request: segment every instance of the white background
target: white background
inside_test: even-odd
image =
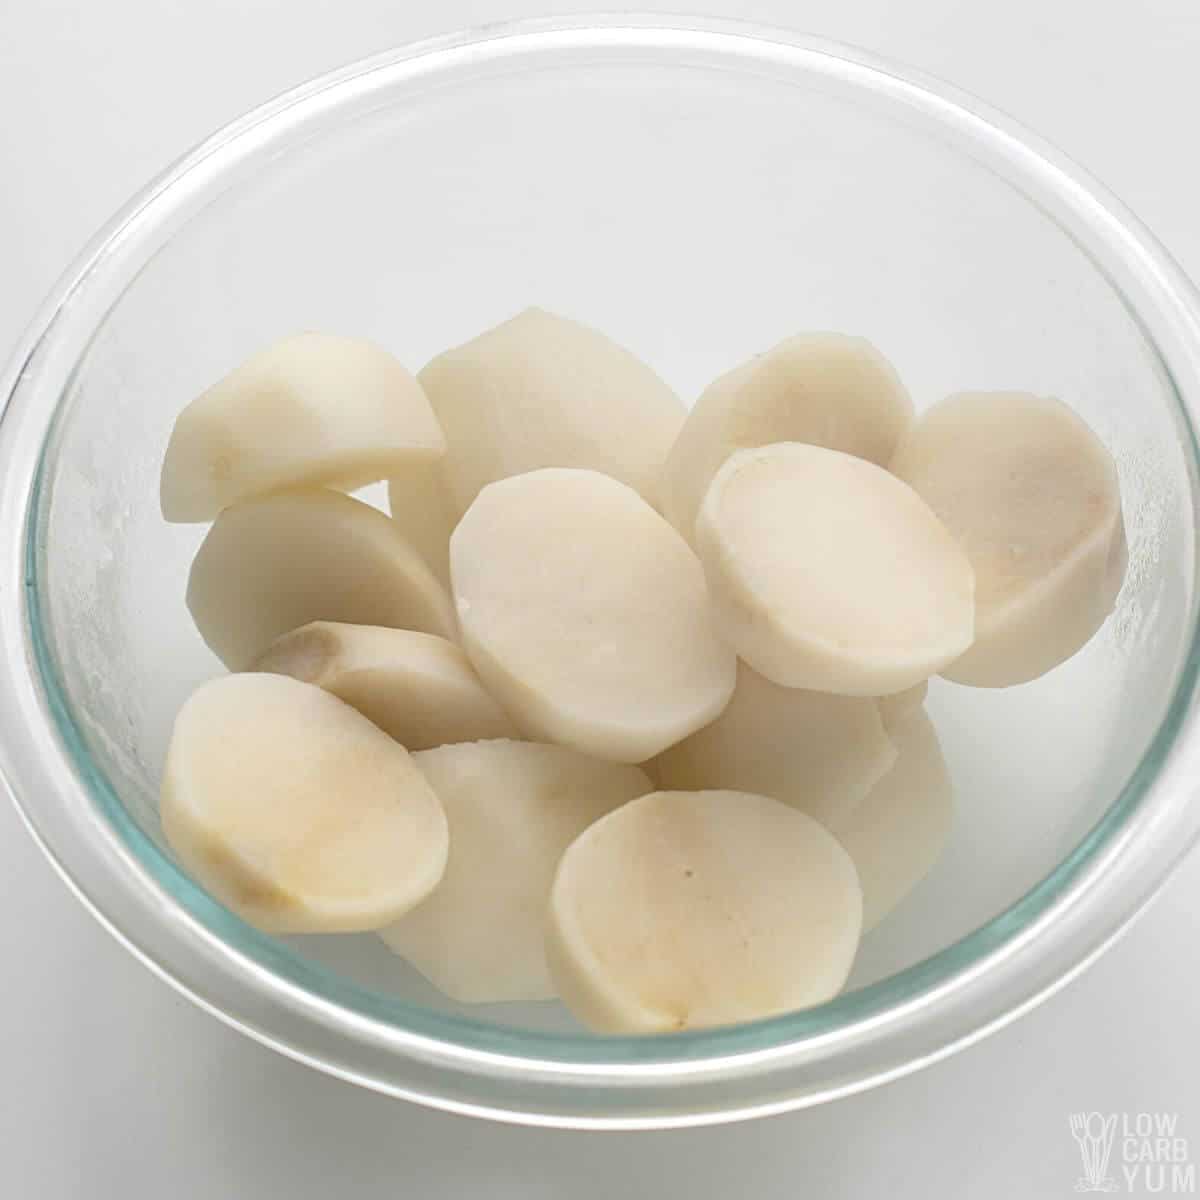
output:
[[[470,1122],[375,1097],[291,1063],[230,1032],[155,980],[94,925],[43,862],[7,805],[0,807],[0,1197],[13,1200],[266,1198],[595,1197],[1049,1197],[1070,1195],[1081,1167],[1066,1115],[1075,1110],[1174,1112],[1200,1163],[1200,855],[1194,855],[1148,915],[1088,975],[1011,1029],[920,1075],[826,1108],[724,1129],[619,1136],[532,1131]],[[523,13],[585,11],[596,4],[390,0],[0,0],[0,350],[6,350],[52,280],[94,228],[135,188],[196,140],[241,111],[316,73],[415,37]],[[762,0],[709,2],[708,11],[785,24],[864,46],[941,75],[1010,111],[1058,143],[1132,205],[1194,274],[1200,278],[1200,170],[1195,126],[1200,107],[1200,4],[1195,0],[1008,0],[1003,5],[944,0]]]

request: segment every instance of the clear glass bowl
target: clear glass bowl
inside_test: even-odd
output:
[[[81,898],[142,960],[222,1019],[287,1054],[375,1089],[460,1111],[543,1124],[628,1127],[710,1122],[812,1104],[916,1069],[1004,1023],[1062,983],[1103,948],[1150,897],[1197,834],[1195,529],[1200,323],[1193,289],[1135,220],[1053,151],[970,100],[844,48],[747,26],[626,18],[514,25],[408,48],[319,79],[241,119],[185,157],[123,210],[79,259],[35,323],[7,378],[0,438],[0,763],[31,829]],[[199,389],[261,343],[303,327],[371,335],[413,366],[532,302],[590,322],[636,350],[688,397],[729,366],[798,329],[829,328],[866,334],[895,361],[921,407],[956,388],[1018,388],[1059,395],[1076,407],[1118,456],[1131,549],[1129,576],[1114,617],[1077,658],[1034,684],[1002,692],[934,685],[930,702],[961,797],[957,833],[935,874],[865,942],[848,993],[814,1010],[729,1029],[642,1038],[584,1036],[554,1004],[471,1009],[446,1002],[372,938],[270,940],[199,891],[164,849],[156,819],[157,776],[172,716],[190,688],[219,669],[191,627],[184,604],[185,572],[203,529],[164,525],[155,499],[159,463],[174,414]]]

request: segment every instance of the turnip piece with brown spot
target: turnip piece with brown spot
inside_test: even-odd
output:
[[[409,630],[321,621],[311,623],[278,638],[254,664],[253,670],[287,675],[319,686],[350,705],[413,752],[453,743],[516,736],[514,724],[487,692],[461,649],[444,638]]]
[[[243,674],[222,677],[201,686],[185,703],[175,721],[162,782],[161,815],[165,837],[186,868],[216,897],[257,927],[277,933],[351,932],[378,929],[399,918],[431,891],[443,873],[447,852],[447,824],[439,800],[406,750],[350,707],[315,686],[277,675]]]
[[[389,517],[366,504],[333,491],[314,489],[277,493],[227,508],[212,526],[193,560],[187,591],[188,607],[205,642],[230,669],[244,669],[279,636],[316,619],[414,629],[448,638],[456,637],[456,624],[449,596]]]

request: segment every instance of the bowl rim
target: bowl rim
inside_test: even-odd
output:
[[[452,1110],[533,1124],[625,1128],[710,1123],[795,1108],[851,1093],[935,1061],[1005,1024],[1064,984],[1103,951],[1154,894],[1200,832],[1200,813],[1186,803],[1200,760],[1196,729],[1200,649],[1193,587],[1189,645],[1177,672],[1170,709],[1120,796],[1082,841],[1048,876],[993,920],[918,964],[817,1008],[730,1028],[646,1037],[587,1037],[508,1029],[379,997],[301,959],[213,902],[137,827],[91,756],[72,716],[41,621],[37,583],[44,540],[38,524],[44,467],[74,369],[112,305],[151,254],[225,185],[332,113],[390,87],[505,59],[638,48],[662,55],[683,52],[840,81],[920,114],[1042,207],[1106,276],[1154,348],[1174,395],[1194,501],[1200,458],[1194,429],[1200,424],[1200,298],[1168,254],[1123,206],[1049,145],[959,90],[848,47],[778,28],[710,18],[621,14],[507,22],[415,43],[325,74],[249,112],[197,146],[135,196],[93,239],[59,281],[0,379],[0,686],[17,699],[17,719],[0,740],[0,771],[27,827],[68,884],[105,927],[161,977],[229,1024],[290,1056],[374,1089]]]

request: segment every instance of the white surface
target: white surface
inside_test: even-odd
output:
[[[628,1136],[551,1133],[484,1125],[384,1100],[296,1066],[223,1028],[149,975],[91,921],[45,865],[7,805],[0,804],[1,953],[7,966],[0,998],[0,1196],[34,1200],[91,1198],[390,1197],[727,1197],[1049,1197],[1070,1195],[1081,1165],[1066,1119],[1073,1110],[1176,1113],[1193,1162],[1200,1162],[1200,1023],[1195,998],[1200,976],[1200,855],[1194,855],[1147,917],[1085,977],[1018,1024],[957,1057],[889,1087],[819,1110],[724,1129]],[[69,256],[127,194],[197,138],[247,107],[319,71],[417,36],[533,10],[527,0],[443,0],[436,5],[308,0],[112,0],[107,5],[44,0],[7,8],[0,46],[0,348],[6,348]],[[1006,108],[1064,147],[1133,206],[1195,275],[1200,276],[1200,170],[1194,150],[1194,114],[1200,102],[1200,9],[1193,0],[1153,0],[1117,5],[1088,0],[972,6],[956,0],[744,0],[723,10],[849,40],[940,74]],[[543,12],[613,6],[542,2]]]

